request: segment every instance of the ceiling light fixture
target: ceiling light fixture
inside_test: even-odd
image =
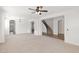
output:
[[[48,12],[48,10],[43,10],[43,6],[38,6],[34,9],[30,8],[27,9],[35,11],[32,13],[35,13],[39,15],[40,15],[44,12]]]

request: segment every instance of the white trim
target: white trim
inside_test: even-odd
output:
[[[68,41],[64,40],[65,43],[73,44],[74,45],[79,46],[79,43],[77,43],[72,41]]]
[[[5,40],[1,40],[0,43],[5,43]]]
[[[58,35],[58,33],[53,33],[54,35]]]

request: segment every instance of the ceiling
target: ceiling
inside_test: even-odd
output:
[[[37,7],[35,6],[5,6],[3,7],[5,11],[5,12],[11,15],[24,16],[28,16],[26,15],[33,17],[37,16],[36,17],[38,16],[39,18],[39,15],[33,14],[31,14],[32,10],[27,9],[30,8],[36,9],[35,8]],[[77,6],[72,7],[74,6],[45,6],[42,8],[48,10],[48,12],[46,13],[42,13],[42,15],[40,17],[49,15],[63,12],[70,10],[77,9],[79,9],[79,7]]]

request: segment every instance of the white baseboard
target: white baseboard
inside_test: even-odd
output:
[[[0,43],[5,43],[4,39],[3,41],[0,41]]]
[[[58,33],[53,33],[54,35],[58,35]]]
[[[79,43],[71,41],[63,41],[66,43],[72,44],[78,46],[79,46]]]

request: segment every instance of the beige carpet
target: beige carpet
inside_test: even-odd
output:
[[[77,46],[69,44],[64,43],[63,40],[61,40],[57,39],[44,36],[35,36],[31,34],[20,34],[18,35],[12,35],[6,36],[6,42],[4,44],[0,44],[0,52],[9,52],[7,53],[12,52],[26,52],[24,53],[29,52],[52,52],[50,53],[55,52],[79,52],[79,46]]]

